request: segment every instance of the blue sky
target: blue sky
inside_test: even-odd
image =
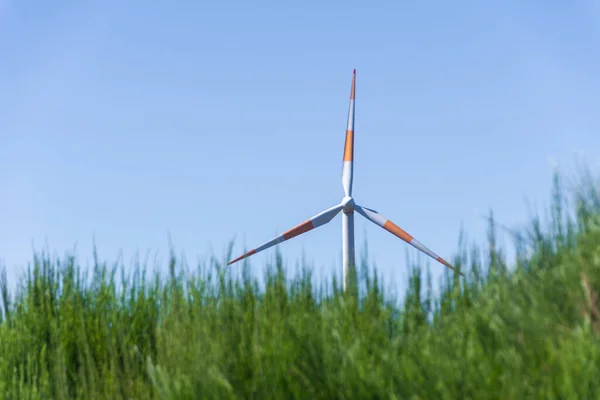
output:
[[[0,256],[13,279],[31,258],[32,244],[38,249],[46,245],[60,255],[76,246],[83,260],[90,259],[94,236],[101,257],[113,261],[122,249],[126,263],[136,251],[168,253],[168,234],[192,262],[213,252],[221,258],[230,240],[236,237],[235,256],[342,200],[341,163],[352,69],[357,68],[356,133],[354,193],[357,203],[377,210],[448,260],[455,253],[461,223],[472,239],[483,240],[485,222],[473,211],[492,208],[500,221],[510,226],[524,222],[528,215],[526,197],[543,206],[551,184],[551,157],[567,169],[583,151],[590,167],[600,166],[600,78],[600,3],[596,1],[462,1],[452,6],[447,2],[316,2],[234,1],[222,2],[22,1],[0,0]],[[341,274],[341,219],[338,215],[330,224],[278,246],[292,266],[304,253],[317,270]],[[406,277],[405,255],[409,245],[357,216],[356,239],[359,254],[366,237],[371,257],[389,281],[402,285]],[[260,271],[275,249],[251,257],[252,265]],[[445,267],[431,263],[435,276]]]

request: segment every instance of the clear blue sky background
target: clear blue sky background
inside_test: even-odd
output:
[[[31,258],[33,243],[38,250],[46,244],[60,255],[76,245],[83,260],[90,259],[94,235],[102,259],[115,260],[122,248],[126,263],[136,251],[167,253],[169,233],[177,249],[185,251],[192,262],[213,252],[221,258],[230,240],[236,238],[234,256],[263,242],[342,199],[341,163],[352,69],[358,69],[354,192],[358,203],[378,210],[444,257],[452,259],[462,223],[472,239],[484,240],[485,222],[473,211],[493,208],[500,221],[511,226],[527,220],[526,196],[541,206],[548,198],[552,172],[549,157],[568,168],[583,150],[590,167],[597,167],[600,154],[600,50],[600,3],[596,1],[471,1],[451,2],[279,1],[16,1],[0,0],[0,256],[13,279]],[[279,246],[292,266],[304,251],[316,269],[341,274],[341,219]],[[357,218],[356,238],[359,254],[366,236],[370,255],[388,279],[404,283],[406,244],[361,218]],[[250,259],[259,271],[275,251],[271,250]],[[431,268],[438,276],[445,267],[432,263]]]

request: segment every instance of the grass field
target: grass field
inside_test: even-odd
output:
[[[37,254],[17,293],[8,293],[5,275],[0,288],[2,315],[0,326],[0,393],[2,399],[481,399],[600,399],[600,197],[592,175],[581,175],[576,186],[563,185],[557,175],[546,219],[535,218],[516,234],[517,260],[509,265],[496,243],[497,228],[492,218],[486,246],[460,245],[454,262],[467,276],[463,279],[448,273],[439,296],[431,296],[432,281],[425,269],[415,266],[406,293],[399,294],[399,301],[364,263],[358,267],[358,294],[342,294],[337,283],[316,285],[307,268],[296,276],[287,276],[280,261],[266,267],[264,282],[250,277],[247,264],[242,278],[235,278],[218,260],[187,270],[176,256],[171,259],[168,277],[161,277],[140,265],[127,266],[124,271],[97,260],[88,272],[73,259],[54,260],[43,254]]]

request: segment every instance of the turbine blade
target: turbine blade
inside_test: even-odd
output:
[[[465,276],[449,263],[440,257],[405,231],[383,216],[374,210],[368,209],[368,208],[355,205],[355,210],[364,217],[377,225],[378,225],[401,239],[412,246],[449,268],[463,276]]]
[[[285,232],[282,234],[277,236],[258,247],[247,252],[239,257],[232,260],[227,264],[230,265],[245,258],[285,241],[309,231],[325,224],[332,220],[344,207],[340,204],[323,211],[317,214],[309,219]]]
[[[353,172],[354,140],[354,126],[355,104],[355,94],[356,70],[354,70],[353,75],[350,97],[350,100],[347,125],[345,142],[343,159],[342,176],[342,180],[345,196],[352,196]]]

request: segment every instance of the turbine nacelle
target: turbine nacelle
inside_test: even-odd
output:
[[[354,199],[350,196],[345,196],[347,197],[344,197],[341,203],[341,204],[343,208],[343,212],[353,212],[355,207],[355,203]]]

